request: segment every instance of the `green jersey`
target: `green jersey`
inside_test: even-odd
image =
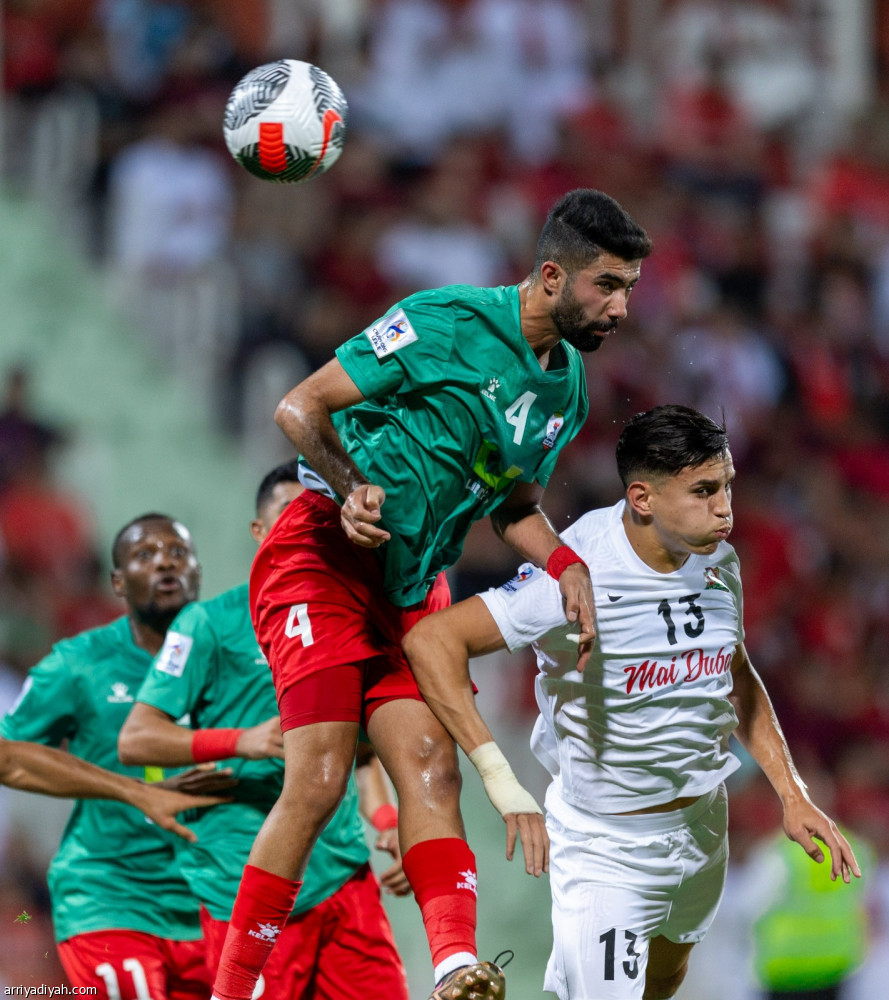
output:
[[[113,801],[77,800],[48,873],[55,936],[60,942],[78,934],[113,929],[140,931],[173,940],[199,940],[199,905],[180,872],[175,855],[176,836],[158,828],[133,807]],[[122,766],[117,757],[117,736],[134,702],[134,696],[151,665],[152,656],[134,643],[127,617],[61,642],[30,672],[19,699],[0,724],[0,736],[57,746],[67,739],[70,753],[109,770],[135,778],[143,777],[143,768]]]
[[[344,447],[367,478],[387,490],[381,523],[393,536],[381,549],[387,597],[401,607],[422,600],[436,573],[456,563],[471,524],[492,512],[508,495],[516,482],[547,484],[560,449],[576,435],[588,412],[584,367],[579,353],[563,341],[551,352],[549,368],[544,372],[521,330],[518,287],[479,288],[459,285],[418,293],[403,300],[393,312],[337,349],[337,358],[366,400],[332,416]]]
[[[136,698],[177,719],[187,715],[193,728],[249,728],[278,713],[272,675],[254,634],[249,611],[248,588],[245,584],[205,601],[190,604],[180,612],[167,634],[165,643]],[[199,837],[198,843],[177,845],[182,872],[194,893],[215,919],[229,920],[242,872],[258,831],[282,790],[284,762],[277,759],[249,760],[234,757],[221,763],[232,768],[239,783],[230,791],[236,801],[200,811],[188,821]],[[343,802],[317,841],[308,865],[294,911],[300,914],[321,902],[342,886],[370,856],[358,810],[357,791],[352,778]]]

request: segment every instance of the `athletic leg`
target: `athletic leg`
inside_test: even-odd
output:
[[[342,800],[354,760],[357,726],[355,722],[316,722],[284,732],[285,778],[282,793],[261,827],[245,867],[214,985],[214,996],[227,1000],[250,1000],[258,978],[280,932],[291,913],[308,858],[316,839]]]
[[[467,843],[459,803],[462,782],[454,743],[423,701],[400,699],[384,703],[374,710],[366,727],[380,759],[393,781],[399,800],[399,831],[404,869],[413,889],[424,921],[437,983],[466,965],[478,971],[481,992],[457,993],[453,996],[497,997],[496,976],[487,963],[478,963],[476,940],[477,875],[475,858]],[[489,992],[484,980],[491,975],[496,982]]]
[[[644,1000],[671,1000],[678,990],[687,972],[689,955],[694,945],[693,943],[680,944],[673,942],[662,936],[655,936],[650,940],[644,992],[643,996]]]

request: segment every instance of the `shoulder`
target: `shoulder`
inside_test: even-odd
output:
[[[565,543],[570,545],[581,554],[585,551],[593,551],[617,528],[621,526],[621,514],[625,503],[621,500],[611,507],[597,508],[586,513],[561,533],[561,537]]]
[[[122,643],[130,638],[128,619],[124,616],[106,625],[91,629],[61,640],[54,645],[49,655],[42,660],[34,669],[51,665],[58,668],[66,666],[75,667],[81,664],[89,665],[110,655],[116,656],[120,654]]]
[[[229,621],[233,615],[239,615],[249,608],[249,586],[246,582],[219,594],[212,598],[194,602],[186,606],[180,613],[174,623],[173,628],[180,620],[203,624],[212,627],[217,623]]]
[[[731,575],[735,579],[740,580],[740,561],[736,551],[730,543],[723,541],[719,545],[714,555],[713,562],[717,566],[724,572]]]
[[[518,308],[518,292],[516,286],[481,287],[465,284],[458,284],[418,292],[402,300],[399,305],[411,320],[422,323],[428,322],[453,326],[463,321],[489,315],[512,315]]]

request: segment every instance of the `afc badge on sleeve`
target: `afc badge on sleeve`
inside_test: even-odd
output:
[[[418,337],[403,309],[399,309],[386,316],[376,324],[368,328],[364,331],[377,357],[381,359],[409,344],[417,341]]]
[[[156,669],[175,677],[181,677],[183,673],[193,642],[193,637],[170,631],[166,636],[164,644],[159,654],[155,664]]]

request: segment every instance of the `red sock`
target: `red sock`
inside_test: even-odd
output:
[[[402,865],[421,910],[434,966],[456,952],[477,953],[476,937],[477,877],[475,857],[465,841],[459,838],[444,838],[417,843],[402,857]]]
[[[248,864],[244,870],[222,951],[212,994],[224,1000],[250,1000],[262,969],[284,924],[291,914],[301,882],[287,879]]]

